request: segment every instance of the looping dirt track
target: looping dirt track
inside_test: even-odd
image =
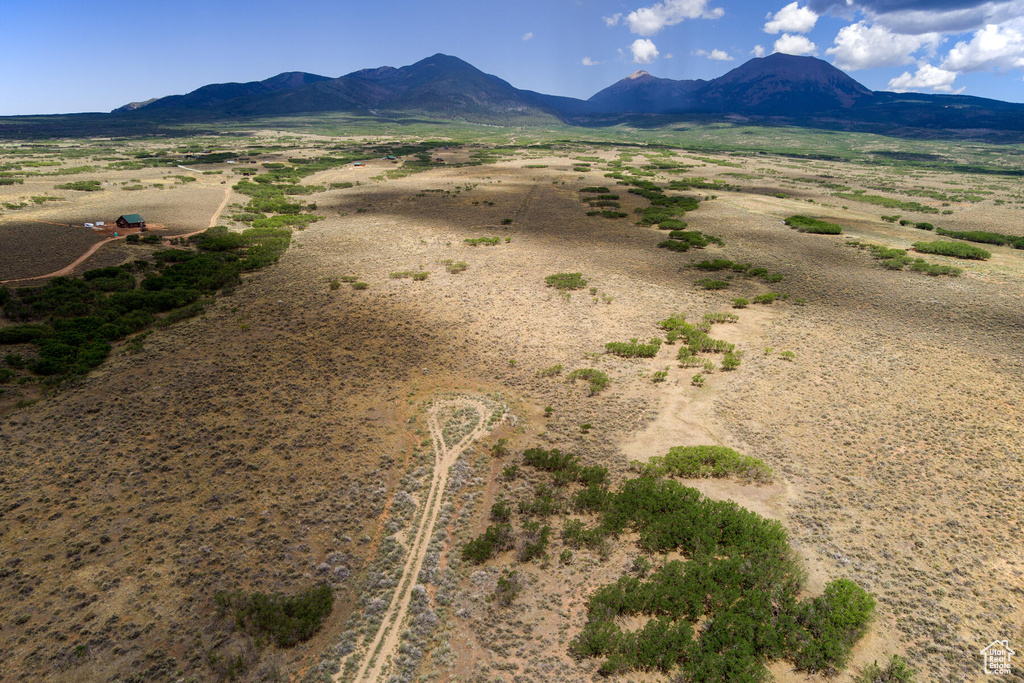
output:
[[[436,402],[428,411],[428,423],[435,455],[435,464],[429,490],[423,502],[424,509],[418,525],[410,533],[412,539],[400,580],[375,636],[363,655],[356,675],[350,680],[356,682],[384,680],[385,670],[399,646],[401,626],[408,612],[415,580],[422,568],[434,527],[441,509],[451,467],[465,450],[486,431],[490,413],[489,408],[481,401],[463,398]],[[439,423],[438,416],[446,408],[474,408],[479,416],[477,423],[470,432],[450,448],[446,446],[443,434],[444,425]],[[333,680],[342,681],[343,666]]]

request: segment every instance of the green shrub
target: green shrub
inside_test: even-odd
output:
[[[591,186],[589,187],[585,187],[580,190],[581,193],[591,193],[604,194],[609,192],[609,188],[601,186]]]
[[[689,225],[684,221],[676,219],[667,219],[657,224],[658,229],[663,230],[684,231]]]
[[[863,668],[859,676],[854,679],[854,683],[914,683],[915,671],[906,660],[894,654],[884,669],[878,666],[877,660],[871,664]]]
[[[543,370],[539,373],[539,376],[544,377],[553,377],[562,373],[563,367],[560,363],[550,367]]]
[[[503,606],[507,607],[511,605],[522,590],[523,583],[517,571],[504,570],[502,574],[497,580],[494,596],[494,600]]]
[[[667,474],[687,478],[725,477],[734,474],[746,479],[762,482],[772,481],[774,475],[771,469],[761,460],[741,454],[730,448],[710,445],[706,446],[673,447],[664,457],[651,457],[644,469],[644,475],[661,477]]]
[[[945,275],[953,277],[957,277],[963,272],[962,269],[951,266],[925,263],[924,259],[915,259],[910,265],[911,270],[918,272],[922,272],[928,275],[933,276]]]
[[[732,303],[734,308],[741,308],[739,309],[745,308],[749,305],[749,301],[745,298],[740,297],[734,299]]]
[[[799,215],[794,215],[785,219],[785,223],[790,226],[795,228],[801,232],[806,232],[814,234],[841,234],[842,230],[841,226],[805,216]]]
[[[524,563],[537,559],[542,559],[546,557],[546,552],[552,531],[548,525],[541,526],[539,522],[530,520],[523,523],[521,544],[516,556],[519,562]]]
[[[758,295],[754,296],[752,301],[756,304],[771,304],[778,298],[778,294],[774,293],[765,293],[767,294]]]
[[[610,382],[609,377],[604,373],[595,369],[577,369],[568,374],[568,380],[582,379],[587,381],[589,385],[589,395],[594,396],[607,387]]]
[[[660,348],[661,342],[660,338],[652,338],[649,343],[645,344],[638,341],[635,337],[628,342],[612,342],[606,343],[605,347],[608,352],[621,357],[637,357],[650,358],[655,356]]]
[[[687,242],[669,239],[658,243],[657,247],[667,249],[678,252],[685,252],[689,250],[691,245]]]
[[[462,550],[462,559],[476,564],[480,564],[502,551],[512,549],[515,543],[512,525],[504,523],[488,526],[481,535],[465,544]]]
[[[722,363],[722,369],[726,371],[732,371],[739,367],[741,363],[741,355],[738,353],[727,353],[723,356]]]
[[[587,280],[583,278],[581,273],[557,273],[546,277],[545,281],[547,285],[561,291],[583,289],[587,284]]]
[[[247,630],[256,637],[265,636],[272,638],[279,647],[291,647],[312,637],[333,609],[333,592],[327,584],[308,589],[294,596],[268,595],[259,592],[248,594],[240,592],[227,593],[223,592],[215,594],[214,598],[223,613],[231,610],[238,626]]]
[[[693,267],[699,270],[710,271],[716,271],[729,269],[734,265],[732,261],[720,258],[709,261],[705,260],[694,264]]]
[[[935,241],[937,242],[915,242],[913,246],[915,250],[921,253],[935,254],[965,259],[982,260],[987,260],[991,257],[991,253],[980,248],[967,244],[955,242]]]
[[[605,657],[601,670],[607,673],[657,670],[668,672],[681,668],[682,680],[707,682],[768,681],[766,662],[785,658],[808,670],[832,671],[843,664],[850,645],[859,638],[873,610],[873,599],[851,582],[831,582],[822,597],[797,602],[805,578],[780,523],[763,518],[732,503],[712,501],[690,488],[649,475],[624,482],[602,507],[599,525],[589,530],[581,520],[567,521],[562,532],[568,546],[597,545],[607,536],[636,531],[641,549],[649,553],[678,552],[689,559],[670,561],[651,573],[631,571],[593,592],[587,602],[587,622],[568,647],[574,658]],[[618,623],[632,615],[646,615],[651,619],[637,631],[625,631]],[[692,627],[703,624],[698,634]]]
[[[355,290],[364,290],[368,288],[369,284],[361,281],[351,282],[351,287]]]
[[[916,222],[913,227],[924,230],[933,230],[935,229],[934,225],[928,222]]]
[[[468,268],[468,264],[463,261],[456,261],[448,259],[442,262],[445,266],[447,271],[452,274],[458,274],[464,272]]]
[[[497,245],[501,242],[501,238],[497,237],[481,237],[479,238],[470,238],[464,239],[464,242],[470,246],[477,246],[481,244],[488,246],[492,246]]]
[[[80,180],[67,183],[55,185],[55,189],[61,189],[90,192],[99,191],[102,189],[100,180]]]
[[[845,667],[853,645],[865,632],[874,615],[875,599],[850,579],[838,579],[827,584],[823,595],[803,604],[797,615],[798,621],[804,632],[799,634],[800,644],[794,660],[798,668],[813,673],[820,671],[830,675]]]
[[[1007,235],[999,233],[982,231],[956,231],[939,228],[935,231],[938,235],[966,241],[989,244],[1000,246],[1005,245],[1010,245],[1019,249],[1024,249],[1024,237]]]

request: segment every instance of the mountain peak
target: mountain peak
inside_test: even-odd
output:
[[[644,70],[639,70],[626,77],[630,80],[634,80],[646,77],[650,77],[651,75],[650,73]]]

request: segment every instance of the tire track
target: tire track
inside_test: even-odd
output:
[[[424,500],[424,510],[412,541],[398,586],[383,617],[377,633],[365,653],[353,681],[357,683],[382,680],[387,665],[392,661],[400,643],[401,626],[407,616],[415,581],[422,568],[437,519],[441,509],[451,467],[465,450],[486,431],[490,411],[483,402],[471,399],[438,401],[428,412],[428,424],[435,451],[435,464],[429,492]],[[442,426],[438,421],[438,414],[445,408],[473,408],[480,414],[476,426],[456,444],[450,448],[445,445]],[[342,680],[344,665],[332,679],[336,683]]]

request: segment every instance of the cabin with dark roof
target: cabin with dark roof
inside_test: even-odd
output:
[[[127,214],[119,217],[116,222],[117,226],[122,229],[127,228],[140,228],[144,230],[146,229],[146,224],[143,218],[138,214]]]

